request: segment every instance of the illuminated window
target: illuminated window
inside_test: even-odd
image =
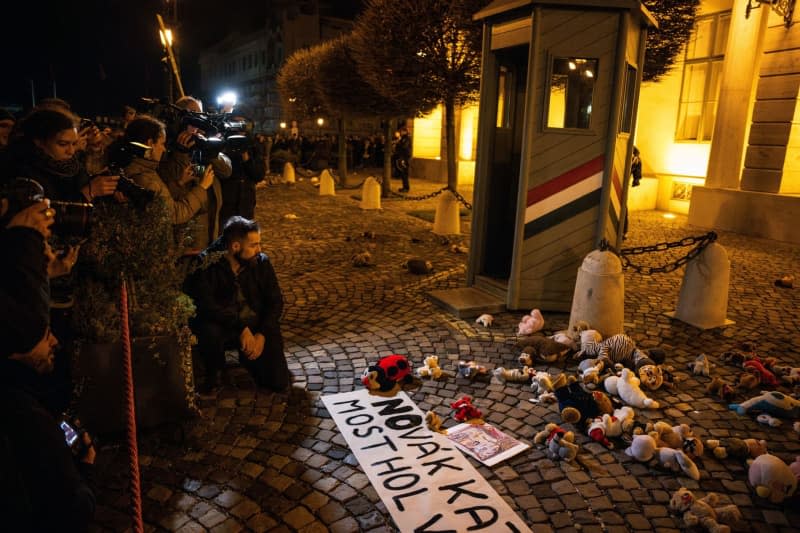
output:
[[[547,118],[546,123],[548,128],[568,128],[589,129],[591,122],[593,92],[598,70],[598,60],[583,58],[562,58],[558,57],[553,59],[548,90]]]
[[[691,183],[681,182],[677,181],[673,181],[672,183],[671,200],[691,201],[692,185]]]
[[[730,24],[730,11],[697,19],[693,33],[686,47],[684,68],[675,139],[681,141],[711,141],[716,113],[724,55]]]
[[[441,138],[442,116],[442,107],[440,104],[430,113],[414,120],[414,124],[412,140],[412,146],[413,154],[415,158],[421,158],[436,159],[441,157]]]

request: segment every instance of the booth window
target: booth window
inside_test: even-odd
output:
[[[635,95],[637,74],[637,70],[634,66],[627,64],[625,81],[624,98],[622,112],[620,119],[620,132],[629,134],[632,130],[633,118],[633,107]]]
[[[711,141],[716,113],[724,55],[730,24],[730,11],[710,15],[697,19],[694,30],[686,48],[678,117],[675,137],[676,141]]]
[[[548,128],[559,128],[588,129],[591,124],[591,119],[593,95],[597,74],[598,59],[554,57],[552,63],[551,72],[548,87],[547,119],[546,124]]]

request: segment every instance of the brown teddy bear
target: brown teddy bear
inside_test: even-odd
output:
[[[718,495],[713,492],[702,498],[696,498],[691,491],[683,487],[674,493],[670,501],[670,509],[674,512],[682,513],[682,517],[686,525],[690,527],[700,525],[711,533],[730,533],[730,527],[719,522],[728,523],[743,519],[741,513],[736,505],[717,506],[719,499]]]
[[[764,440],[757,440],[752,438],[744,439],[733,437],[722,439],[712,439],[706,440],[706,447],[719,459],[732,458],[742,460],[750,460],[767,453],[767,442]]]
[[[538,444],[545,443],[547,447],[547,455],[552,459],[562,459],[568,461],[572,461],[577,455],[579,449],[578,445],[574,443],[574,432],[565,430],[554,423],[548,423],[543,430],[539,432],[535,435],[533,440],[534,444]]]

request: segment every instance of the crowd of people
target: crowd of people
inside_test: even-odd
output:
[[[223,117],[226,124],[236,124],[223,143],[218,132],[205,131],[201,100],[186,96],[178,101],[169,122],[127,107],[118,130],[103,128],[74,114],[67,102],[55,98],[43,102],[20,118],[0,109],[0,243],[5,253],[0,278],[0,350],[0,500],[9,531],[85,531],[92,518],[95,500],[91,473],[96,454],[90,428],[81,428],[79,413],[66,414],[71,401],[70,363],[72,355],[63,341],[72,337],[69,310],[82,293],[59,299],[60,286],[69,286],[80,254],[80,241],[62,239],[58,229],[64,208],[91,211],[98,203],[111,202],[133,209],[139,201],[162,202],[173,230],[190,226],[190,239],[177,239],[169,245],[181,249],[192,262],[182,288],[194,301],[196,314],[189,324],[197,338],[198,390],[204,394],[218,387],[226,350],[238,350],[241,363],[251,374],[257,386],[282,392],[291,384],[279,325],[284,301],[272,264],[260,246],[260,228],[254,220],[256,184],[265,178],[269,158],[263,151],[266,138],[256,138],[244,120],[231,113]]]

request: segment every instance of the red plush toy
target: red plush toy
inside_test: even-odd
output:
[[[408,360],[405,356],[393,354],[389,356],[379,359],[377,363],[368,367],[364,372],[361,379],[364,386],[373,391],[386,392],[392,391],[401,382],[410,383],[414,380],[411,374],[411,366]]]
[[[755,373],[760,379],[763,385],[778,386],[780,383],[773,373],[769,371],[761,361],[757,359],[751,359],[743,363],[742,366],[747,372]]]
[[[455,410],[454,418],[459,422],[463,422],[474,419],[479,419],[482,417],[482,413],[472,404],[472,399],[468,396],[464,396],[464,397],[450,404],[450,407]]]

